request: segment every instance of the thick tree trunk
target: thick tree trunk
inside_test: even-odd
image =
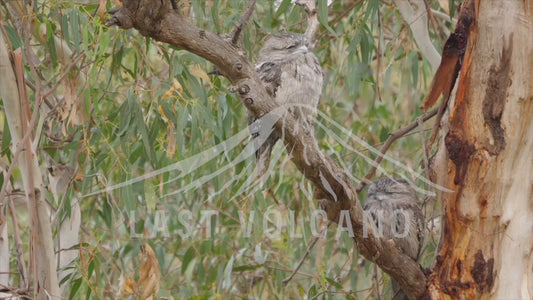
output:
[[[455,191],[455,193],[444,193],[441,198],[443,207],[443,233],[438,257],[431,277],[429,290],[433,298],[458,298],[531,299],[533,295],[533,259],[531,255],[533,247],[533,83],[531,77],[533,67],[533,0],[517,1],[485,0],[476,2],[476,20],[471,33],[454,101],[450,103],[449,113],[435,166],[439,183]]]

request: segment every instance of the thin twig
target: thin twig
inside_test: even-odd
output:
[[[444,99],[442,103],[437,107],[438,109],[437,117],[430,137],[429,142],[427,146],[427,150],[425,151],[429,151],[436,139],[437,135],[439,131],[441,121],[447,106],[450,96],[448,96],[448,97]]]
[[[389,137],[384,144],[380,150],[380,155],[376,159],[373,164],[373,166],[360,182],[356,189],[357,193],[361,192],[367,184],[367,183],[374,175],[379,165],[383,159],[385,154],[391,146],[393,142],[402,137],[414,129],[418,126],[418,120],[416,120],[408,125],[404,127],[389,135]],[[420,117],[418,118],[425,122],[437,114],[439,108],[437,107],[425,113]]]
[[[284,285],[287,285],[293,278],[298,272],[299,270],[302,266],[304,262],[309,255],[316,244],[321,237],[315,237],[314,241],[311,244],[307,249],[305,254],[304,255],[301,259],[297,266],[293,271],[291,275],[282,281]],[[331,223],[330,221],[327,226],[324,230],[327,230],[329,227]]]
[[[36,88],[34,84],[29,80],[26,78],[25,77],[25,82],[26,86],[30,88],[31,90],[35,92]],[[50,110],[52,110],[55,105],[51,103],[49,99],[47,98],[43,98],[44,103],[45,103]],[[57,101],[54,97],[54,99],[57,104]]]
[[[234,28],[231,33],[232,37],[232,44],[236,46],[238,46],[239,41],[242,36],[241,33],[242,31],[246,26],[248,22],[252,15],[255,8],[256,0],[249,0],[242,14],[238,24]]]
[[[303,7],[306,12],[308,16],[307,28],[305,34],[307,38],[311,41],[314,41],[314,37],[318,29],[319,24],[318,17],[318,11],[316,7],[316,1],[314,0],[296,0],[295,4]]]
[[[343,19],[358,5],[362,2],[362,0],[358,0],[350,3],[350,5],[344,9],[340,10],[343,12],[341,14],[336,17],[330,22],[329,23],[330,27],[333,27],[339,22]],[[325,35],[329,33],[328,31],[324,31],[317,39],[317,40],[321,40],[324,36]]]
[[[77,66],[78,61],[82,59],[85,59],[85,53],[82,53],[76,57],[72,58],[71,60],[64,69],[64,70],[56,84],[50,88],[50,90],[42,94],[41,98],[46,98],[50,96],[59,86],[67,76],[73,68]]]
[[[376,88],[378,96],[379,101],[383,103],[382,98],[380,86],[380,70],[382,53],[381,44],[382,30],[381,11],[379,7],[378,7],[377,11],[378,23],[378,33],[379,31],[378,38],[377,58],[376,79]]]
[[[8,203],[12,220],[14,232],[15,245],[17,256],[17,264],[19,271],[21,284],[19,285],[26,287],[28,278],[27,274],[27,270],[24,259],[23,254],[23,244],[21,240],[16,211],[14,204],[12,199],[8,199]]]
[[[425,170],[427,178],[430,178],[429,173],[429,158],[428,153],[429,149],[427,149],[426,144],[426,140],[425,131],[423,125],[423,120],[419,117],[417,120],[419,128],[419,132],[421,136],[422,144],[422,148],[424,157],[423,166]]]
[[[34,298],[29,296],[29,292],[32,290],[26,289],[21,289],[8,286],[5,285],[0,283],[0,292],[5,293],[9,293],[14,296],[13,297],[13,298],[20,299],[32,299]],[[4,299],[11,299],[11,297],[9,298],[1,298]]]
[[[431,24],[433,28],[435,35],[439,36],[439,32],[437,29],[436,21],[434,17],[430,6],[427,0],[424,0],[425,7]]]

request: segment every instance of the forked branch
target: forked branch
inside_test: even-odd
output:
[[[123,0],[123,7],[116,12],[108,23],[125,29],[136,28],[141,34],[189,51],[210,61],[217,67],[221,74],[227,77],[234,86],[234,90],[239,96],[250,113],[258,118],[272,111],[281,111],[278,119],[283,120],[276,123],[275,128],[283,138],[285,146],[293,155],[292,160],[303,175],[315,185],[317,198],[323,203],[330,220],[337,221],[342,210],[350,212],[350,221],[355,234],[354,241],[360,253],[377,264],[399,282],[403,290],[412,298],[420,298],[426,290],[426,278],[418,264],[396,248],[394,244],[377,238],[370,234],[365,238],[363,234],[363,210],[357,199],[355,187],[343,169],[331,159],[322,153],[311,133],[303,134],[292,129],[297,128],[297,121],[289,114],[284,114],[276,100],[269,95],[255,72],[255,68],[246,56],[244,51],[231,41],[220,36],[192,25],[178,10],[173,9],[169,1],[137,0]]]

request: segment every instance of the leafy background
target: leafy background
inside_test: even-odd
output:
[[[59,199],[47,197],[60,216],[55,223],[56,235],[61,221],[69,216],[72,202],[79,201],[82,213],[82,232],[79,258],[69,267],[74,271],[61,282],[70,298],[117,298],[139,277],[141,244],[147,243],[153,248],[161,269],[159,298],[293,298],[316,297],[320,299],[375,298],[377,292],[389,294],[389,278],[360,257],[346,233],[336,238],[337,227],[330,225],[326,238],[320,239],[293,280],[286,287],[282,281],[290,275],[314,239],[310,226],[311,212],[318,207],[312,196],[313,188],[293,166],[281,144],[276,148],[271,176],[263,185],[251,181],[254,164],[253,155],[235,164],[250,139],[234,144],[213,159],[190,162],[189,158],[219,144],[247,128],[247,111],[236,96],[229,92],[230,84],[225,78],[208,75],[213,66],[198,56],[139,35],[135,30],[121,30],[105,27],[99,14],[99,4],[95,1],[56,1],[36,2],[33,13],[37,30],[31,36],[4,1],[0,1],[0,19],[14,49],[30,44],[38,72],[34,73],[27,67],[25,75],[30,83],[43,82],[48,88],[62,83],[65,63],[57,49],[58,43],[63,42],[81,62],[67,76],[84,78],[70,89],[61,85],[52,97],[57,100],[43,108],[44,127],[39,146],[43,169],[47,168],[46,155],[61,163],[77,167],[77,176]],[[371,167],[369,160],[376,158],[358,138],[378,148],[392,132],[413,121],[423,113],[419,107],[434,73],[415,44],[409,28],[393,4],[385,1],[318,0],[320,26],[314,50],[326,73],[317,128],[321,148],[349,170],[355,180],[361,179]],[[289,0],[277,1],[258,1],[255,13],[244,35],[245,47],[253,62],[266,34],[284,31],[305,32],[306,13]],[[240,17],[245,1],[229,0],[183,1],[185,15],[200,28],[221,34],[230,32]],[[416,131],[397,141],[388,153],[394,160],[384,161],[379,175],[402,174],[414,180],[415,173],[425,174],[422,168],[422,137],[429,134],[433,124],[428,122],[423,133]],[[439,52],[445,40],[445,28],[451,30],[454,24],[437,17],[438,33],[430,26],[431,38]],[[2,114],[2,169],[12,158],[6,121]],[[278,236],[269,238],[263,230],[264,221],[273,229],[272,210],[281,213],[283,225]],[[251,237],[244,236],[239,220],[239,211],[246,219],[253,210],[255,215]],[[427,1],[433,10],[456,12],[457,1]],[[426,267],[433,261],[436,241],[430,236],[421,263]],[[432,197],[424,200],[427,220],[438,215],[438,206]],[[111,191],[94,193],[146,174],[154,175]],[[17,211],[22,216],[23,240],[28,241],[27,213],[21,205]],[[218,214],[209,227],[204,210],[215,210]],[[180,162],[181,170],[156,171]],[[69,92],[79,100],[77,112],[69,99]],[[8,181],[20,185],[20,175],[16,172]],[[396,160],[412,168],[413,172],[397,167]],[[290,227],[291,210],[298,226]],[[11,279],[15,287],[19,279],[15,274]],[[13,258],[12,269],[16,274],[16,262]],[[193,230],[187,233],[187,220]]]

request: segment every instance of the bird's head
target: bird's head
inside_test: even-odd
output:
[[[262,48],[259,53],[259,59],[268,57],[270,59],[279,57],[281,59],[288,55],[311,52],[311,44],[309,40],[306,36],[302,34],[292,33],[285,33],[279,34],[269,35],[265,40]]]
[[[392,178],[384,177],[375,181],[369,186],[368,193],[368,199],[372,198],[379,201],[387,200],[391,199],[404,199],[417,201],[416,192],[412,186],[406,180],[399,178]]]

